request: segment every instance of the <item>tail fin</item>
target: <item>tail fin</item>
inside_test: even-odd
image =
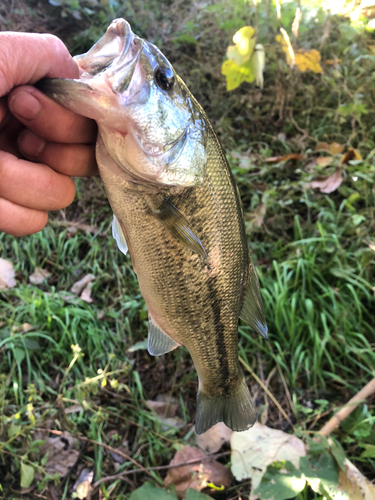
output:
[[[210,397],[201,391],[197,395],[196,425],[195,430],[197,434],[201,434],[207,431],[211,427],[219,422],[223,422],[231,429],[235,431],[243,431],[251,427],[255,422],[257,418],[257,414],[254,406],[244,376],[242,381],[235,393],[217,397]]]

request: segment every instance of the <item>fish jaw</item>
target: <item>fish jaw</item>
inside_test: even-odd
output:
[[[41,81],[37,86],[45,93],[64,106],[73,111],[96,121],[107,150],[115,162],[141,184],[152,184],[156,186],[181,188],[199,186],[203,183],[207,163],[206,142],[208,123],[204,113],[163,54],[153,45],[135,35],[126,20],[118,19],[111,23],[103,37],[86,53],[75,57],[81,72],[79,79],[73,80],[54,79]],[[168,90],[161,88],[157,75],[161,71],[167,71],[172,74],[173,86]]]

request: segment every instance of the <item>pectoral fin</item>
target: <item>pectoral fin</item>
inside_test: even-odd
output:
[[[261,297],[258,277],[254,266],[250,256],[249,275],[249,281],[242,308],[240,315],[240,318],[250,326],[255,331],[263,336],[267,341],[268,337],[268,330],[264,314],[263,305]]]
[[[119,249],[122,252],[126,255],[128,251],[128,246],[122,229],[119,221],[116,216],[117,215],[113,215],[112,230],[112,234],[116,241]]]
[[[193,252],[203,257],[207,256],[205,250],[199,238],[190,227],[189,223],[183,214],[181,214],[177,208],[169,202],[169,200],[165,198],[163,203],[159,210],[153,212],[154,216],[169,230],[171,234]]]
[[[149,313],[148,320],[148,350],[151,355],[155,356],[159,356],[169,352],[174,349],[181,345],[177,343],[158,326],[153,319]]]

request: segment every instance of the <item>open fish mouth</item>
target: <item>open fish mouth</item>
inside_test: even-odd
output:
[[[103,36],[86,54],[79,55],[74,58],[83,72],[80,76],[80,81],[90,80],[94,77],[99,76],[104,70],[106,73],[106,78],[110,85],[113,91],[120,94],[127,90],[132,79],[140,55],[144,46],[144,41],[133,33],[128,22],[123,19],[117,19],[112,22]]]

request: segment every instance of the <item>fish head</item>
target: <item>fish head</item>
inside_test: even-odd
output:
[[[107,151],[114,161],[136,182],[170,186],[194,186],[202,183],[206,165],[206,138],[208,125],[204,113],[170,63],[157,47],[133,33],[128,22],[123,19],[117,19],[112,22],[103,36],[87,53],[74,57],[81,71],[80,78],[75,80],[51,79],[42,83],[39,88],[61,104],[79,114],[95,119]]]

